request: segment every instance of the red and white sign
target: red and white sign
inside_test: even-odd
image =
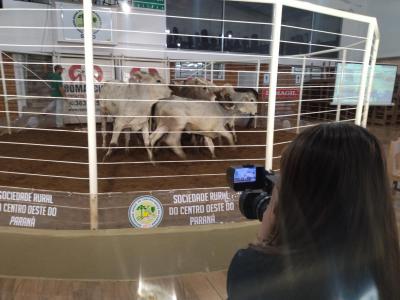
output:
[[[122,78],[124,81],[128,81],[133,73],[140,70],[147,72],[151,72],[153,70],[157,70],[157,71],[160,75],[162,77],[168,82],[169,75],[169,71],[166,64],[164,62],[152,61],[141,61],[125,60],[127,61],[123,61],[122,68]]]
[[[64,123],[69,124],[86,123],[86,91],[85,74],[84,59],[70,58],[61,58],[60,64],[65,68],[63,75],[63,84],[68,101],[67,101],[64,109],[66,114],[70,114],[72,116],[65,116]],[[103,81],[114,80],[114,68],[113,61],[103,60],[95,60],[94,71],[95,97],[98,99]],[[98,101],[96,101],[96,114],[100,115],[100,110]],[[99,117],[96,121],[100,122]]]
[[[300,89],[298,88],[277,88],[277,100],[298,100],[300,95]],[[269,89],[263,89],[262,94],[262,96],[264,100],[268,98],[269,96]]]

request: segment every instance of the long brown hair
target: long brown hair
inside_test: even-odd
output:
[[[283,251],[291,257],[291,265],[310,265],[325,258],[331,261],[334,257],[334,266],[344,274],[346,284],[351,288],[358,278],[368,275],[376,288],[380,299],[400,300],[400,255],[398,235],[385,160],[378,140],[365,129],[358,126],[346,124],[323,124],[305,130],[290,144],[283,154],[281,164],[281,176],[277,209],[277,241]],[[323,272],[330,272],[325,268],[318,267]],[[303,253],[300,256],[293,253]]]

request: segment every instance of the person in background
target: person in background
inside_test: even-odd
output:
[[[229,30],[230,31],[227,31],[224,37],[224,51],[233,51],[234,49],[234,40],[232,39],[233,35],[233,32]]]
[[[209,35],[208,30],[206,29],[202,29],[201,32],[200,45],[200,49],[203,50],[209,50],[210,46],[210,42],[208,37]]]
[[[281,177],[274,190],[271,202],[264,213],[258,236],[257,242],[237,252],[230,264],[227,283],[228,299],[253,299],[278,300],[283,299],[310,300],[314,299],[335,300],[400,300],[400,258],[399,241],[386,166],[381,147],[376,138],[365,129],[354,125],[341,123],[319,125],[303,131],[288,147],[284,152],[281,163]]]
[[[60,65],[54,65],[54,72],[49,73],[49,78],[51,91],[50,95],[51,95],[53,101],[44,109],[43,113],[55,112],[56,114],[55,118],[56,122],[56,127],[59,128],[63,127],[64,124],[63,115],[59,115],[64,113],[65,90],[64,89],[62,79],[62,75],[64,68]]]

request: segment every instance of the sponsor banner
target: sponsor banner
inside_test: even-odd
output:
[[[83,33],[84,20],[82,6],[80,5],[66,4],[57,2],[55,6],[59,9],[57,16],[58,24],[62,29],[58,31],[58,37],[59,41],[70,42],[75,42],[84,43],[84,31]],[[92,38],[94,44],[113,44],[113,35],[112,31],[113,27],[112,15],[110,9],[101,9],[104,11],[100,11],[98,7],[96,10],[92,12],[92,27],[93,25]]]
[[[300,95],[300,88],[277,88],[277,100],[298,100]],[[263,89],[262,96],[265,101],[268,98],[269,94],[269,89]]]
[[[0,226],[26,228],[49,229],[90,229],[90,223],[89,200],[88,196],[77,194],[36,190],[19,188],[0,187]]]
[[[64,116],[64,123],[69,124],[86,123],[86,92],[84,59],[76,58],[61,58],[60,63],[65,69],[63,73],[63,84],[67,98],[70,98],[65,102],[64,110],[66,114],[85,115],[83,116]],[[105,81],[114,80],[113,61],[111,60],[94,59],[95,97],[98,98],[101,90],[102,84]],[[99,101],[96,101],[96,114],[99,115],[100,113]],[[101,121],[98,116],[97,122]]]
[[[144,229],[149,228],[175,226],[192,226],[246,221],[246,219],[241,215],[239,207],[239,193],[234,192],[228,188],[212,188],[204,190],[184,190],[142,193],[126,193],[102,194],[98,196],[99,229],[135,228]],[[0,226],[39,229],[90,229],[90,203],[88,195],[17,188],[0,187]]]
[[[231,222],[238,222],[246,219],[241,215],[238,205],[239,194],[228,188],[211,188],[206,190],[185,190],[145,193],[125,193],[117,194],[99,195],[99,228],[146,228],[176,226],[190,226]]]

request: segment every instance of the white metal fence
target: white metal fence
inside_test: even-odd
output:
[[[271,6],[272,22],[263,22],[239,19],[224,19],[172,16],[167,13],[136,9],[101,9],[84,0],[83,7],[75,6],[6,7],[0,11],[0,18],[8,17],[8,24],[0,22],[0,36],[9,37],[0,41],[3,117],[0,158],[3,163],[1,185],[17,188],[32,188],[76,192],[90,195],[91,229],[98,228],[98,196],[131,191],[188,190],[225,189],[225,169],[229,164],[263,163],[267,169],[279,170],[279,161],[282,150],[302,129],[323,122],[352,122],[366,127],[374,68],[379,44],[379,33],[376,19],[294,0],[235,1],[239,3],[255,3]],[[188,120],[202,119],[203,123],[191,123],[182,129],[203,137],[195,143],[188,135],[178,147],[188,154],[186,159],[179,158],[170,151],[177,147],[170,144],[154,144],[149,150],[154,154],[156,166],[147,157],[146,146],[140,138],[123,147],[121,140],[117,145],[101,144],[101,133],[116,134],[115,120],[121,120],[133,134],[143,133],[144,128],[134,128],[128,124],[129,120],[146,119],[150,122],[149,135],[157,133],[154,128],[163,119],[181,119],[188,116],[179,114],[155,116],[154,111],[119,110],[117,114],[96,110],[96,100],[119,107],[125,102],[135,108],[151,100],[174,102],[177,111],[187,99],[177,98],[168,100],[139,97],[121,96],[121,91],[128,86],[139,86],[146,91],[174,84],[175,88],[210,88],[211,82],[215,88],[224,89],[230,83],[239,97],[253,89],[258,96],[250,102],[258,107],[250,128],[245,126],[252,119],[247,115],[237,114],[232,116],[238,138],[234,145],[218,141],[217,137],[226,131],[232,134],[234,127],[208,128],[204,124],[222,116],[213,114],[190,115]],[[246,26],[263,26],[270,36],[266,38],[238,36],[232,31],[219,35],[203,33],[180,33],[165,25],[169,18],[195,22],[228,23]],[[332,32],[326,29],[296,26],[285,23],[282,13],[289,8],[312,12],[322,18],[333,17],[341,19],[341,32]],[[35,68],[49,71],[59,63],[65,68],[63,82],[67,95],[63,97],[51,96],[49,87],[53,84],[53,80],[35,72]],[[345,64],[362,65],[355,87],[360,91],[355,97],[340,97],[340,91],[355,85],[344,83]],[[161,77],[161,82],[128,82],[138,69],[150,73],[155,69]],[[229,107],[249,103],[249,98],[233,98],[231,94],[219,99],[218,105],[227,112]],[[333,45],[323,41],[300,41],[301,36],[335,36],[339,44]],[[29,17],[18,25],[9,18],[21,19],[25,14],[32,14],[32,20],[44,15],[45,22],[29,22]],[[115,97],[101,98],[100,87],[114,86]],[[189,76],[208,80],[208,84],[186,84],[180,81]],[[113,150],[129,149],[132,153],[125,155],[118,151],[103,161],[103,156],[109,148]],[[67,14],[75,18],[74,27],[60,21]],[[32,61],[28,55],[51,57],[51,61]],[[288,40],[283,37],[289,30],[300,32],[296,38]],[[211,106],[207,99],[191,99],[191,103]],[[98,124],[101,117],[108,117],[108,124],[105,130]],[[164,133],[168,136],[183,133],[167,128]],[[341,100],[355,99],[354,105],[341,105]],[[140,19],[143,24],[130,27],[132,19]],[[215,148],[217,156],[212,158],[205,150]],[[101,33],[106,40],[97,41],[95,35]],[[102,28],[97,18],[104,16],[105,20]],[[60,119],[69,123],[56,127]],[[71,32],[80,34],[72,40]],[[208,49],[201,49],[202,43],[208,45]],[[37,38],[32,41],[27,31]],[[115,207],[101,207],[100,211]]]

